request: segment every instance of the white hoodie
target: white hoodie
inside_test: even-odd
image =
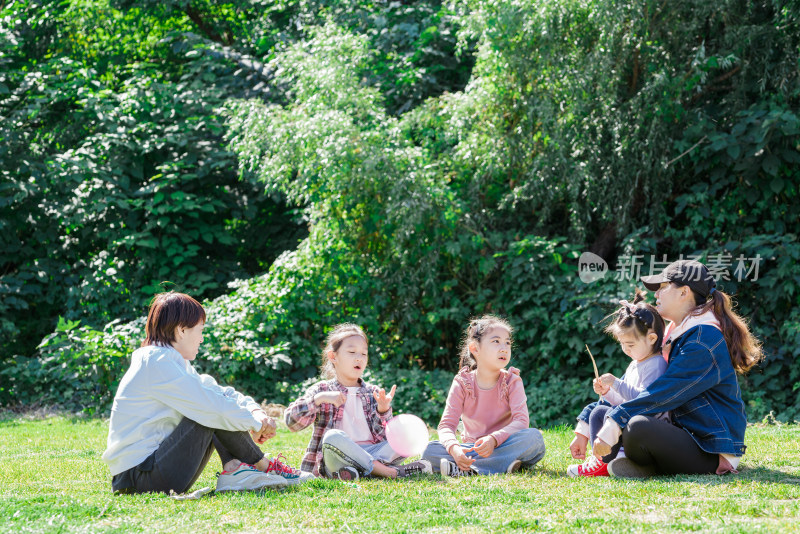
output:
[[[221,387],[211,376],[198,374],[194,367],[172,347],[146,346],[138,349],[132,354],[130,366],[120,382],[112,407],[107,446],[102,458],[109,466],[112,476],[125,471],[139,464],[154,452],[185,417],[207,427],[234,431],[261,430],[261,422],[251,413],[260,407],[251,397],[245,396],[230,387]]]

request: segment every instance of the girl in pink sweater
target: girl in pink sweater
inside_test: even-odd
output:
[[[529,418],[525,390],[517,368],[506,368],[511,358],[511,326],[504,320],[490,314],[471,322],[466,332],[460,358],[460,370],[454,379],[447,398],[445,409],[438,427],[439,441],[430,442],[422,456],[444,475],[455,476],[483,474],[511,473],[523,466],[534,466],[545,454],[545,445],[541,434],[537,429],[529,428]],[[456,436],[459,419],[464,424],[460,443]]]

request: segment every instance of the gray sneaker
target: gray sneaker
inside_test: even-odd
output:
[[[346,466],[341,468],[337,471],[335,476],[340,480],[350,482],[357,482],[359,479],[359,473],[354,467]]]
[[[508,467],[506,471],[506,473],[512,473],[516,472],[520,470],[522,466],[522,462],[518,459],[512,462]]]
[[[217,479],[216,488],[216,492],[258,490],[265,488],[281,488],[287,485],[286,480],[282,477],[275,474],[263,472],[251,465],[243,463],[235,470],[230,472],[224,471],[218,475]]]
[[[646,478],[658,475],[654,466],[644,466],[637,464],[626,457],[613,459],[608,465],[608,472],[611,477],[626,478]]]
[[[455,462],[450,461],[443,457],[440,461],[440,471],[443,476],[455,477],[464,476],[472,476],[480,474],[476,470],[472,465],[468,471],[462,471]]]
[[[398,472],[397,477],[400,478],[423,474],[432,474],[432,466],[430,462],[426,460],[419,460],[407,464],[395,466]]]

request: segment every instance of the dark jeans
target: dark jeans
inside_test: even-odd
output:
[[[614,406],[598,405],[591,411],[589,418],[590,440],[590,444],[593,444],[605,421],[605,417],[608,412],[615,408]],[[622,441],[620,441],[613,446],[610,453],[602,458],[603,462],[608,463],[617,456],[622,445]]]
[[[187,418],[183,418],[177,427],[159,446],[157,450],[137,466],[112,477],[112,488],[115,493],[135,493],[158,492],[169,493],[171,489],[178,493],[185,493],[197,480],[208,462],[212,453],[216,448],[223,465],[233,459],[237,459],[245,463],[254,464],[263,458],[264,454],[251,438],[248,432],[238,431],[229,431],[205,427]]]
[[[719,455],[703,451],[686,430],[665,421],[646,416],[636,416],[631,418],[622,435],[626,456],[635,463],[644,466],[654,466],[659,474],[669,475],[680,474],[715,474],[719,463]]]

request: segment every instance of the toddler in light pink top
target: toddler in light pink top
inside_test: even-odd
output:
[[[512,367],[506,370],[511,358],[511,327],[506,321],[494,316],[488,315],[471,322],[466,332],[460,360],[460,370],[454,379],[438,429],[439,441],[430,442],[422,456],[444,475],[455,476],[474,474],[496,474],[516,471],[523,466],[532,467],[544,456],[545,447],[541,432],[530,427],[526,396],[518,370]],[[459,420],[464,424],[460,443],[456,435]]]

